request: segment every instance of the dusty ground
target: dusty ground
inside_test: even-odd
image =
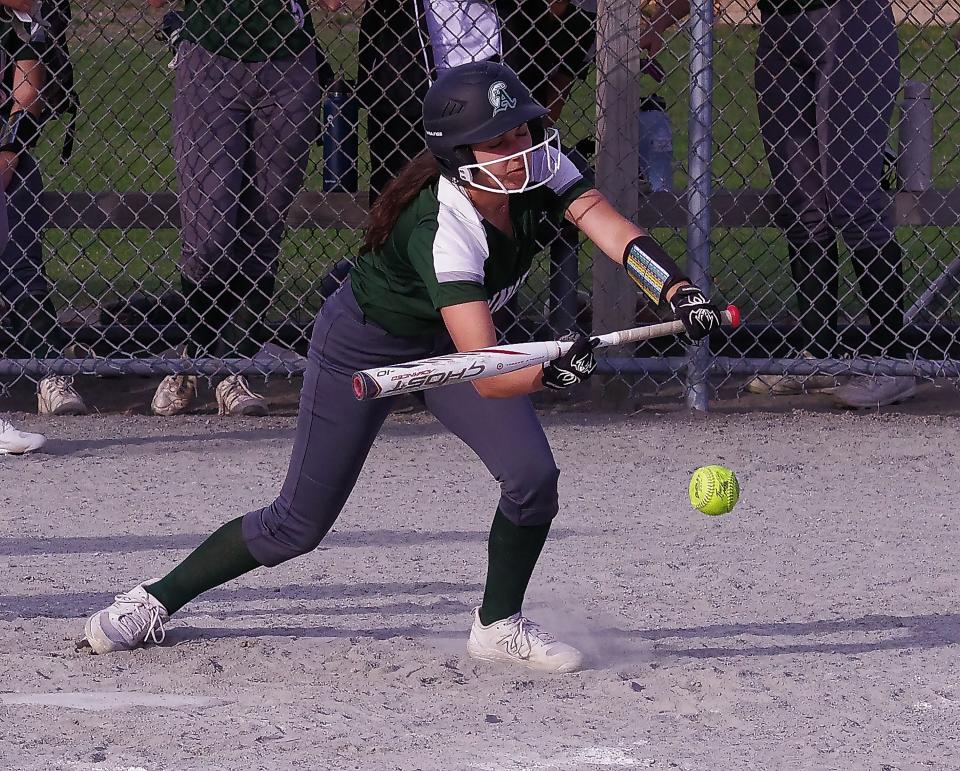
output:
[[[47,454],[0,461],[0,764],[10,769],[454,769],[495,771],[625,768],[732,769],[955,769],[960,767],[960,561],[956,498],[959,421],[954,391],[926,391],[946,415],[926,415],[916,406],[881,414],[835,414],[814,401],[753,414],[748,400],[726,404],[707,416],[693,416],[655,400],[631,416],[550,410],[543,417],[561,468],[562,511],[533,582],[526,611],[588,651],[590,670],[556,678],[473,662],[462,652],[472,607],[481,598],[486,536],[497,489],[467,450],[422,413],[392,417],[335,532],[316,553],[274,569],[257,571],[189,605],[171,622],[165,646],[99,658],[74,647],[85,616],[140,580],[161,574],[221,522],[271,499],[285,470],[293,421],[290,417],[230,421],[205,415],[163,420],[142,416],[16,420],[51,436]],[[714,461],[736,469],[744,490],[740,507],[723,518],[708,518],[690,509],[685,490],[691,470]]]

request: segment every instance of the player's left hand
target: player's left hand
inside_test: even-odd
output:
[[[590,377],[597,365],[593,350],[600,341],[596,338],[589,338],[583,335],[576,335],[570,349],[563,355],[543,366],[542,381],[544,387],[554,390],[561,390],[583,382]],[[569,335],[560,340],[570,340]]]
[[[721,326],[723,318],[720,310],[708,300],[700,289],[692,285],[685,285],[678,288],[671,297],[670,302],[671,308],[677,319],[683,322],[685,330],[690,338],[695,341],[699,340],[708,335],[711,330]]]

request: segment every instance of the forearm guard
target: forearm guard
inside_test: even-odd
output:
[[[623,264],[628,275],[647,297],[655,303],[660,304],[665,301],[666,292],[677,283],[688,280],[679,267],[667,254],[657,241],[647,234],[633,239],[626,247],[623,258]]]

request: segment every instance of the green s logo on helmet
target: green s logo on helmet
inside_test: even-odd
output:
[[[505,82],[501,81],[497,81],[492,84],[488,90],[488,101],[494,107],[492,116],[496,116],[500,112],[515,108],[517,104],[517,100],[509,96]]]

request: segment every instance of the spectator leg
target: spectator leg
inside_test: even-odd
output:
[[[789,244],[790,265],[796,288],[796,295],[802,314],[800,319],[803,336],[799,347],[819,359],[833,355],[837,339],[839,300],[838,296],[839,276],[838,266],[839,262],[838,246],[835,239],[827,243],[812,241],[797,245]]]
[[[884,155],[891,118],[900,81],[898,44],[891,6],[878,0],[866,0],[856,4],[841,4],[816,12],[824,17],[818,27],[831,51],[824,74],[825,87],[818,93],[822,140],[827,152],[827,187],[833,217],[852,253],[861,293],[871,321],[869,353],[902,356],[906,352],[901,341],[905,289],[902,271],[902,249],[896,244],[892,200],[883,186]]]
[[[239,304],[226,283],[216,278],[208,278],[198,283],[193,281],[183,273],[180,280],[185,301],[184,315],[182,324],[188,334],[185,346],[185,355],[190,358],[215,356],[217,352],[218,343],[222,339],[227,323]]]
[[[250,150],[248,127],[250,115],[248,106],[258,97],[248,72],[250,65],[217,57],[195,44],[183,43],[177,68],[173,118],[174,144],[182,228],[181,282],[186,303],[184,324],[188,337],[186,349],[187,356],[210,356],[236,302],[226,284],[239,267],[234,248],[238,237],[239,197],[248,174],[244,166]]]
[[[245,160],[245,185],[240,195],[241,224],[235,250],[237,272],[228,280],[228,295],[236,306],[232,310],[234,339],[231,346],[237,356],[253,357],[268,339],[268,331],[263,319],[273,299],[277,264],[286,217],[293,200],[303,187],[310,148],[317,132],[316,115],[322,94],[315,77],[315,51],[309,50],[298,58],[261,63],[256,69],[256,82],[260,89],[259,99],[251,117],[251,149]]]
[[[876,355],[886,355],[899,358],[906,356],[906,347],[902,340],[904,317],[904,303],[905,287],[902,270],[903,250],[897,242],[893,240],[879,248],[867,245],[853,250],[852,254],[854,266],[858,274],[861,293],[865,300],[872,329],[869,340],[869,353]]]
[[[46,226],[47,216],[40,202],[42,191],[42,180],[39,168],[31,155],[24,153],[20,157],[6,194],[9,223],[9,239],[2,253],[2,272],[0,276],[0,291],[11,309],[14,335],[22,355],[40,358],[52,358],[62,356],[69,340],[59,324],[43,262],[43,231]]]
[[[773,16],[764,22],[758,47],[755,76],[761,132],[774,187],[780,203],[774,218],[785,233],[803,335],[802,347],[815,355],[825,355],[836,346],[838,300],[838,253],[835,233],[829,222],[829,207],[825,189],[823,152],[818,130],[817,94],[822,85],[821,68],[825,48],[823,40],[816,36],[808,14],[788,17]]]

